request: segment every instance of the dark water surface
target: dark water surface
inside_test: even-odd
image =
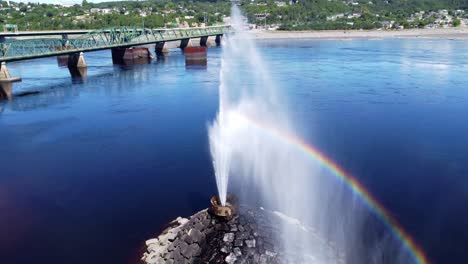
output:
[[[212,121],[217,111],[221,49],[213,48],[208,50],[208,66],[204,69],[187,69],[182,53],[174,52],[165,60],[146,65],[121,67],[112,65],[110,51],[87,53],[88,77],[84,82],[72,82],[67,69],[58,67],[55,57],[8,64],[11,74],[23,77],[23,82],[14,86],[15,94],[36,91],[40,93],[14,97],[11,101],[0,103],[0,264],[44,263],[51,264],[133,263],[138,259],[144,240],[156,235],[167,222],[180,215],[187,216],[206,207],[210,196],[216,192],[207,139],[207,123]],[[467,258],[468,230],[466,226],[468,215],[468,103],[468,46],[466,41],[401,39],[384,40],[260,42],[260,51],[268,62],[273,77],[277,79],[289,103],[289,111],[300,122],[309,142],[316,146],[362,182],[393,214],[424,249],[434,263],[462,263]]]

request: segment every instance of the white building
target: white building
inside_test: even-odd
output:
[[[103,8],[105,9],[101,9],[101,13],[106,14],[108,14],[112,12],[112,9],[108,8]]]
[[[108,8],[102,8],[104,9],[96,8],[91,8],[90,11],[90,13],[95,14],[110,14],[112,11],[112,9]]]
[[[329,20],[333,21],[340,18],[344,18],[345,16],[345,14],[343,13],[338,13],[340,14],[336,14],[329,16],[327,16],[327,20],[331,21]]]

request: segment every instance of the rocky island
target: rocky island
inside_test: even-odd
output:
[[[344,256],[338,253],[331,243],[324,241],[311,230],[304,227],[299,222],[280,213],[266,210],[261,207],[256,209],[241,205],[235,215],[230,218],[225,218],[214,215],[209,209],[202,210],[189,218],[178,218],[169,224],[167,228],[157,237],[146,241],[147,252],[142,257],[142,264],[177,263],[302,263],[344,263]],[[282,229],[285,224],[296,229],[301,232],[308,232],[317,239],[314,248],[304,251],[303,246],[299,243],[286,247],[284,242],[280,239]],[[289,252],[285,249],[295,248],[296,253]],[[309,254],[297,254],[297,251],[311,253]],[[287,243],[294,243],[292,240]]]

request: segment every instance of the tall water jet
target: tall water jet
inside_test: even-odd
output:
[[[289,252],[302,257],[301,263],[342,263],[342,252],[346,252],[346,260],[350,263],[383,263],[374,259],[386,259],[386,263],[413,263],[399,246],[394,246],[395,239],[387,233],[369,232],[369,219],[373,219],[361,201],[359,193],[349,191],[349,182],[336,180],[335,166],[300,139],[298,127],[287,111],[288,105],[267,68],[257,49],[252,36],[245,29],[245,20],[238,8],[234,3],[231,14],[231,23],[234,33],[225,36],[221,64],[219,94],[219,111],[215,121],[208,127],[210,147],[220,202],[225,206],[228,188],[242,201],[256,201],[263,206],[275,211],[279,217],[284,218],[281,235],[278,239]],[[338,249],[336,255],[330,256],[321,246],[325,240]],[[367,244],[373,244],[373,249],[369,251]],[[304,245],[298,249],[289,245],[298,245]]]
[[[235,33],[229,34],[224,38],[224,46],[221,64],[219,94],[219,111],[216,119],[209,128],[210,147],[219,195],[221,203],[224,204],[226,200],[229,176],[232,171],[232,163],[234,158],[239,151],[240,135],[248,126],[239,118],[239,114],[245,113],[248,109],[254,115],[275,114],[282,115],[282,111],[278,111],[270,105],[281,105],[277,101],[274,87],[264,67],[264,63],[257,52],[251,36],[244,29],[246,23],[237,5],[233,4],[231,15],[231,27]]]
[[[237,184],[244,185],[241,192],[235,192],[242,199],[253,194],[264,206],[281,211],[283,215],[306,216],[304,212],[311,211],[312,203],[308,202],[308,186],[313,186],[309,176],[312,172],[302,154],[265,132],[265,128],[284,131],[293,135],[295,130],[286,111],[286,103],[278,93],[275,83],[258,51],[251,35],[245,29],[245,20],[237,6],[233,3],[231,15],[231,24],[234,34],[227,34],[225,40],[221,64],[219,94],[219,112],[217,118],[209,128],[210,149],[212,156],[220,202],[224,205],[226,201],[228,185],[231,177]],[[285,225],[282,239],[287,246],[289,238],[297,240],[301,235],[291,230]],[[304,238],[303,244],[308,244]]]

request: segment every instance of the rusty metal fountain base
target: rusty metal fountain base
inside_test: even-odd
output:
[[[222,205],[219,199],[219,196],[214,196],[210,199],[211,207],[210,206],[209,212],[214,215],[219,217],[229,219],[233,217],[236,213],[237,201],[234,196],[230,195],[228,195],[227,200],[225,205]]]

